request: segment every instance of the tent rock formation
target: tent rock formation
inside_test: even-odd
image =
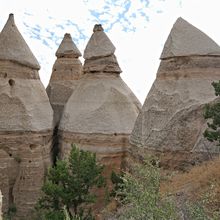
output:
[[[40,81],[38,71],[40,67],[36,59],[30,50],[28,46],[15,25],[12,13],[0,34],[0,117],[0,188],[3,194],[3,211],[6,212],[11,205],[15,205],[17,210],[16,215],[19,218],[26,218],[33,208],[39,196],[45,173],[47,167],[50,163],[50,153],[52,129],[52,119],[53,113],[47,96],[44,87]]]
[[[78,58],[82,55],[72,40],[71,35],[69,34],[65,34],[63,39],[56,53],[57,59],[55,62],[49,84],[47,88],[47,93],[51,104],[54,111],[54,127],[58,127],[60,119],[62,115],[63,109],[67,101],[77,85],[81,74],[82,74],[82,64]]]
[[[211,83],[220,79],[220,48],[216,43],[203,33],[193,26],[181,18],[179,18],[174,25],[166,42],[162,53],[160,66],[158,70],[156,79],[146,99],[142,109],[136,121],[134,128],[132,132],[130,141],[133,145],[143,147],[150,151],[167,152],[179,152],[181,156],[188,160],[195,155],[191,153],[195,153],[204,155],[208,153],[219,153],[219,149],[212,146],[203,138],[203,132],[207,126],[203,114],[205,104],[214,101],[216,97]],[[178,158],[177,154],[171,159],[173,163],[177,163]]]
[[[84,74],[81,78],[78,86],[67,102],[59,128],[61,157],[67,156],[71,148],[71,144],[74,143],[82,149],[91,151],[96,153],[100,161],[107,165],[109,174],[113,168],[117,170],[121,168],[124,157],[129,143],[128,139],[141,106],[139,102],[133,93],[123,81],[119,75],[121,71],[114,54],[115,48],[112,43],[102,29],[101,25],[95,25],[93,33],[88,43],[84,52],[85,63],[84,66]]]

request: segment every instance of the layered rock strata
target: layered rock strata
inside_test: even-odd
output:
[[[161,57],[161,62],[158,70],[156,79],[146,99],[142,109],[136,121],[130,140],[133,145],[142,147],[150,151],[154,151],[163,152],[166,159],[166,163],[173,163],[184,160],[193,163],[202,156],[208,157],[213,153],[219,153],[219,148],[210,145],[203,137],[203,133],[206,127],[206,122],[203,115],[204,109],[204,105],[215,100],[216,97],[211,83],[220,79],[220,48],[215,42],[202,32],[181,18],[179,18],[174,25],[164,47]]]
[[[112,169],[120,170],[129,144],[128,138],[132,130],[135,121],[141,107],[140,103],[133,93],[123,81],[120,76],[121,70],[114,54],[115,50],[114,46],[103,30],[102,25],[95,25],[92,35],[88,43],[84,52],[85,63],[84,66],[84,73],[81,78],[78,86],[67,102],[59,128],[59,133],[61,142],[60,147],[61,158],[67,156],[71,148],[71,144],[74,143],[82,149],[97,153],[98,159],[107,166],[106,173],[110,174]]]
[[[82,74],[82,64],[78,58],[82,55],[72,40],[71,35],[66,33],[56,53],[57,58],[54,64],[50,81],[48,86],[46,90],[51,104],[54,111],[54,127],[57,127],[61,118],[64,106],[77,85],[81,74]]]
[[[18,30],[15,24],[13,14],[10,14],[9,18],[6,24],[0,34],[0,186],[3,196],[3,211],[7,212],[10,207],[16,206],[16,219],[28,219],[33,208],[40,194],[45,172],[51,160],[50,156],[52,132],[52,124],[53,114],[45,89],[40,81],[38,71],[40,67],[36,59]]]

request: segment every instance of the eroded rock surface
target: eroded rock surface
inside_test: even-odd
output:
[[[1,32],[0,37],[0,42],[5,42],[0,44],[0,59],[14,61],[32,68],[36,69],[40,69],[39,63],[38,62],[26,43],[16,26],[14,21],[14,17],[11,13],[7,22],[5,26],[4,27],[4,31]]]
[[[16,219],[28,219],[31,215],[32,210],[40,194],[46,170],[51,161],[50,153],[51,149],[52,129],[52,121],[53,113],[47,95],[43,86],[39,79],[38,70],[40,68],[38,63],[19,32],[14,22],[13,15],[10,15],[8,20],[0,35],[0,111],[0,188],[3,194],[3,212],[7,212],[10,207],[16,206]]]
[[[206,56],[211,55],[216,56],[220,56],[219,47],[211,38],[201,31],[192,25],[182,18],[180,18],[182,17],[178,18],[173,27],[170,33],[166,42],[165,43],[163,51],[161,55],[161,59],[172,58],[170,57],[192,56]]]
[[[112,43],[108,37],[105,33],[104,30],[100,24],[96,24],[93,29],[94,34],[91,37],[86,47],[84,52],[84,56],[85,60],[94,59],[96,58],[109,56],[114,54],[116,48],[115,47]]]
[[[114,55],[115,48],[104,32],[100,25],[95,25],[94,32],[89,41],[84,54],[85,59],[84,70],[84,74],[81,78],[78,86],[67,102],[59,128],[59,133],[61,142],[60,147],[61,156],[64,157],[68,155],[71,148],[71,144],[74,143],[81,148],[89,151],[96,152],[99,160],[103,163],[107,165],[106,171],[106,175],[109,175],[113,169],[120,170],[129,144],[128,137],[131,132],[140,108],[140,103],[132,92],[119,76],[121,70]]]
[[[63,109],[70,96],[78,84],[78,80],[82,73],[82,64],[78,58],[82,55],[72,40],[71,35],[69,34],[65,34],[64,38],[61,43],[56,53],[57,59],[54,64],[53,70],[49,84],[47,88],[47,93],[49,97],[50,102],[54,111],[54,125],[56,128],[59,124],[60,119],[62,115]]]
[[[206,122],[203,115],[205,104],[213,102],[216,98],[211,82],[219,80],[220,76],[220,50],[219,46],[203,33],[182,19],[178,19],[171,32],[161,56],[162,59],[158,70],[157,77],[146,99],[142,109],[136,121],[131,137],[131,144],[143,147],[149,150],[163,152],[179,152],[183,155],[187,153],[186,159],[191,157],[195,152],[200,153],[219,153],[219,149],[210,145],[203,137],[203,132],[206,127]],[[179,156],[173,153],[174,160]]]

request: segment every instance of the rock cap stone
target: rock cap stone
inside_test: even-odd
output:
[[[56,55],[59,59],[59,57],[69,56],[77,58],[81,56],[82,56],[82,55],[77,47],[73,41],[71,35],[68,33],[67,32],[64,36],[64,37],[56,53]]]
[[[0,34],[0,59],[2,60],[6,60],[13,61],[32,68],[35,69],[39,70],[40,66],[37,60],[31,51],[15,24],[14,19],[14,15],[10,14],[8,19],[5,25]]]
[[[101,24],[96,24],[93,29],[93,33],[85,49],[83,58],[84,57],[86,59],[91,59],[100,57],[104,57],[109,56],[114,54],[116,48],[106,34],[105,34]]]
[[[179,17],[173,26],[169,35],[165,43],[165,45],[160,58],[163,59],[174,57],[183,56],[191,56],[195,55],[202,56],[220,56],[220,48],[211,38],[201,31],[189,23],[185,20],[183,18]]]
[[[95,24],[93,30],[93,32],[100,31],[104,31],[104,30],[101,24]]]

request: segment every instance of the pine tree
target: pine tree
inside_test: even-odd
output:
[[[46,220],[64,220],[65,216],[64,207],[71,219],[82,219],[89,220],[93,218],[90,212],[85,213],[85,205],[95,202],[96,196],[95,194],[91,192],[91,189],[103,187],[105,184],[105,180],[102,175],[103,167],[97,163],[95,154],[87,151],[80,150],[73,144],[68,160],[58,160],[55,166],[49,169],[45,184],[42,188],[43,194],[42,198],[38,201],[38,209],[44,212]]]

